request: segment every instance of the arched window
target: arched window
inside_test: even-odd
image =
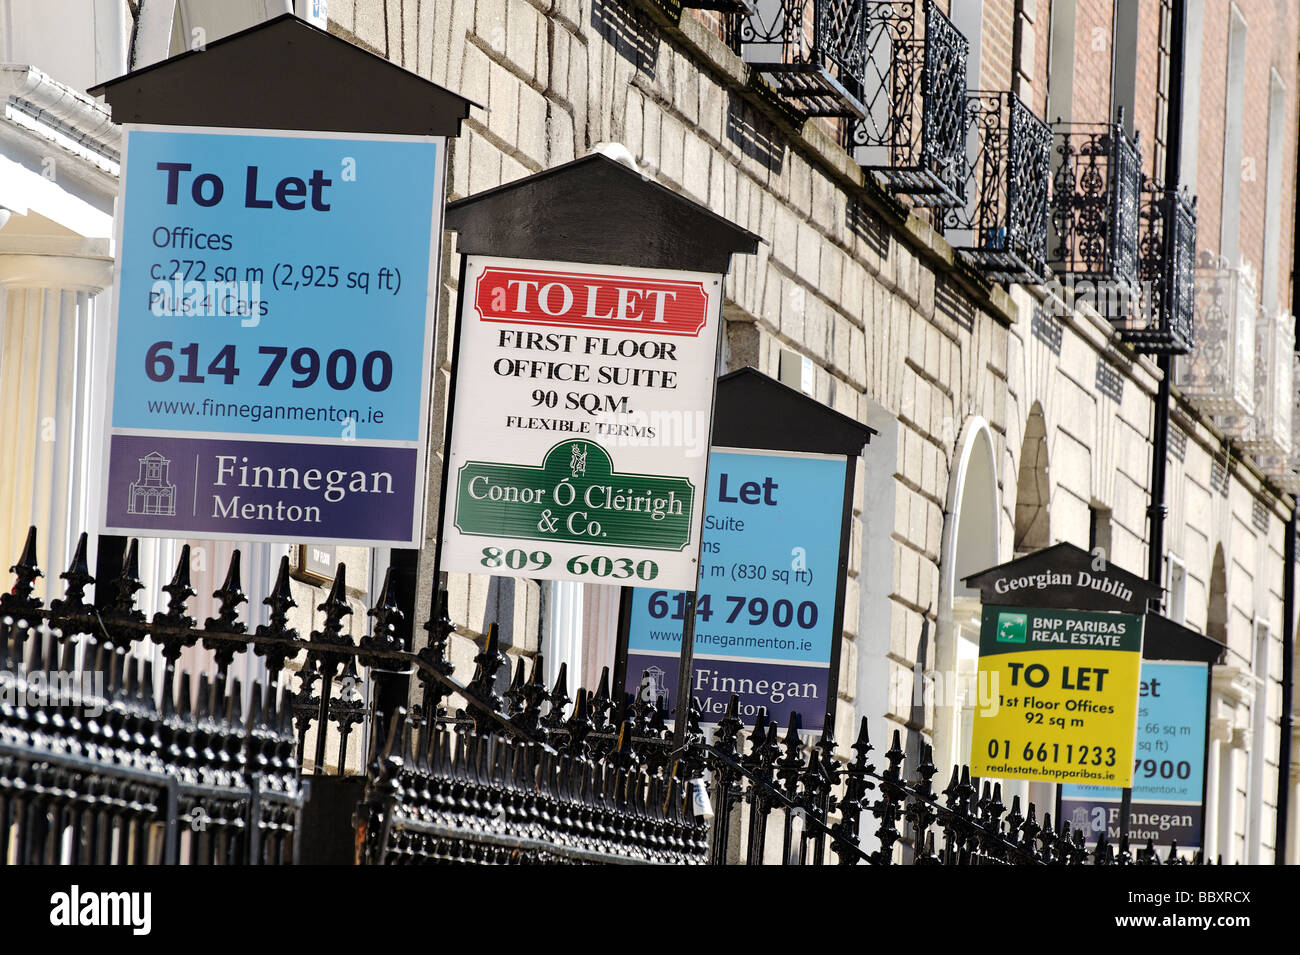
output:
[[[950,479],[944,545],[940,562],[941,580],[939,630],[933,667],[935,761],[946,771],[955,763],[968,762],[972,713],[979,702],[976,678],[980,605],[978,591],[965,587],[963,578],[1000,563],[998,488],[992,437],[986,422],[977,418],[966,424],[957,446],[956,465]]]

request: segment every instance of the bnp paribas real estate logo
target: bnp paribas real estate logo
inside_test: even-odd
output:
[[[1025,643],[1027,635],[1027,613],[999,612],[996,631],[996,639],[998,643]]]

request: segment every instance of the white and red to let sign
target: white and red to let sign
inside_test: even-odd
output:
[[[484,321],[570,327],[656,335],[697,336],[707,322],[708,296],[702,282],[647,278],[641,275],[616,277],[591,271],[571,272],[494,266],[483,269],[475,284],[474,309]]]
[[[448,443],[448,473],[443,522],[443,569],[461,572],[693,590],[696,583],[722,303],[721,274],[467,256],[457,339],[456,418]]]

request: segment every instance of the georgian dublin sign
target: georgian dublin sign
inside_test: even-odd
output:
[[[1070,609],[1109,610],[1131,613],[1145,613],[1150,599],[1159,595],[1159,589],[1144,579],[1112,564],[1100,554],[1090,553],[1068,543],[1060,543],[966,578],[967,586],[980,589],[982,603],[1029,607]]]
[[[1110,563],[1100,552],[1092,553],[1063,542],[965,578],[967,586],[979,589],[983,606],[977,679],[997,703],[974,713],[970,759],[973,774],[1127,788],[1132,780],[1144,622],[1148,601],[1159,594],[1159,587]]]
[[[423,542],[427,441],[441,248],[447,138],[456,134],[469,102],[287,14],[99,87],[126,128],[116,230],[117,252],[105,425],[107,462],[100,492],[101,527],[109,534],[252,540],[291,540],[409,547]],[[348,93],[329,99],[301,86],[326,70],[350,75]],[[286,78],[271,96],[256,86],[268,61]]]

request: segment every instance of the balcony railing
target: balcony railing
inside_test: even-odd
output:
[[[964,206],[967,169],[965,138],[966,75],[969,42],[933,3],[883,2],[864,2],[865,69],[864,90],[866,110],[863,118],[849,127],[847,144],[862,167],[877,174],[887,189],[919,206],[957,208]]]
[[[1282,491],[1295,495],[1300,493],[1300,390],[1294,387],[1295,383],[1300,382],[1300,353],[1292,353],[1292,404],[1291,419],[1292,449],[1286,468],[1271,475]]]
[[[1256,314],[1255,330],[1254,383],[1254,415],[1225,420],[1225,430],[1238,439],[1246,451],[1255,456],[1262,470],[1273,476],[1284,474],[1289,468],[1292,449],[1293,369],[1295,318],[1286,310],[1269,311],[1261,307]]]
[[[1103,316],[1113,320],[1124,318],[1138,300],[1141,169],[1138,143],[1124,135],[1121,116],[1120,122],[1101,124],[1055,123],[1053,128],[1055,147],[1051,212],[1053,236],[1050,243],[1049,263],[1054,272],[1081,297],[1088,297]]]
[[[1148,179],[1143,185],[1141,215],[1140,274],[1143,291],[1141,302],[1118,321],[1121,337],[1141,353],[1187,354],[1193,346],[1195,333],[1195,293],[1196,201],[1186,190],[1166,189],[1156,181]]]
[[[790,104],[806,116],[862,118],[867,114],[863,101],[863,80],[865,64],[864,0],[758,0],[755,14],[737,14],[730,32],[732,44],[754,71],[761,73]]]
[[[1050,129],[1012,92],[971,91],[967,103],[969,153],[972,157],[965,208],[948,210],[943,219],[950,240],[970,262],[992,280],[1011,283],[1041,283],[1046,277],[1048,205],[1052,136]]]
[[[1226,262],[1207,253],[1202,253],[1194,273],[1194,346],[1185,359],[1177,363],[1175,382],[1189,400],[1203,413],[1219,418],[1249,418],[1255,411],[1255,321],[1257,306],[1253,273],[1247,267],[1229,268]]]

